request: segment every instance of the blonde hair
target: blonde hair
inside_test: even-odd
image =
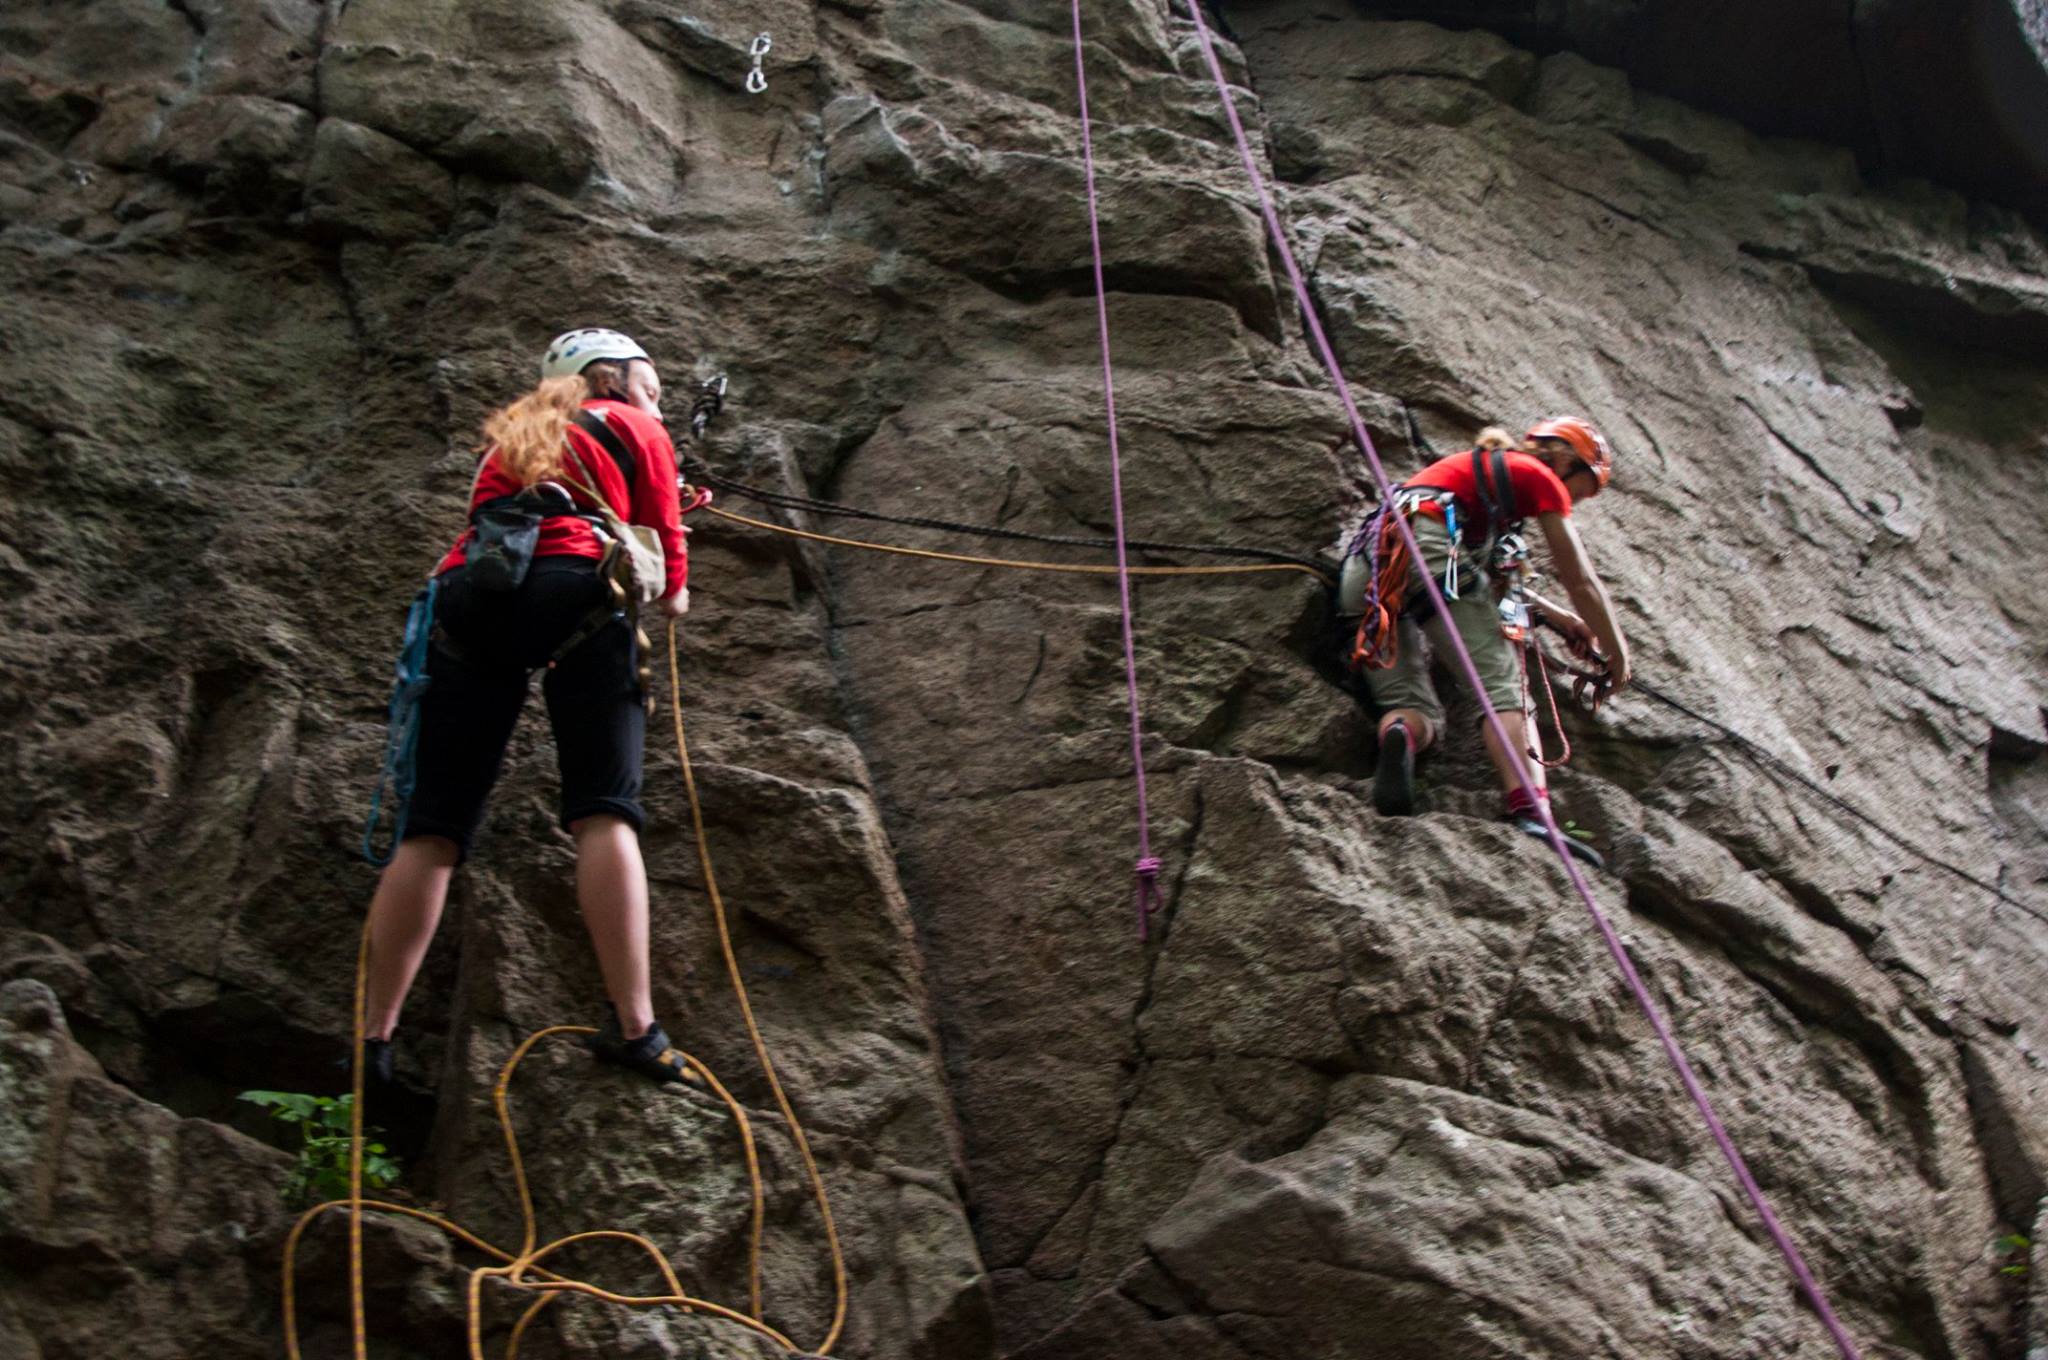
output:
[[[1480,451],[1509,450],[1519,448],[1518,444],[1504,428],[1497,426],[1488,426],[1481,431],[1475,441],[1474,448]]]
[[[567,430],[589,392],[583,376],[571,375],[542,380],[535,388],[485,417],[481,431],[500,467],[522,487],[529,487],[563,472]]]

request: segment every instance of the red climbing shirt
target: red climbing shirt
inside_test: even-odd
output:
[[[1526,518],[1550,512],[1570,516],[1573,500],[1556,474],[1538,458],[1516,451],[1507,451],[1504,456],[1514,494],[1516,516]],[[1440,488],[1454,493],[1461,517],[1481,513],[1483,506],[1475,484],[1472,453],[1468,450],[1440,459],[1409,479],[1405,485]]]
[[[610,399],[585,401],[584,409],[602,415],[634,457],[634,474],[630,492],[616,460],[590,435],[572,424],[566,435],[577,462],[576,475],[604,494],[614,512],[634,524],[655,528],[661,539],[667,576],[666,598],[684,586],[687,576],[686,547],[680,524],[676,455],[670,438],[660,422],[627,404]],[[605,546],[591,523],[568,515],[543,520],[534,555],[564,555],[599,559]],[[471,508],[498,497],[517,494],[521,489],[488,452],[480,465],[471,496]],[[465,564],[467,547],[474,538],[474,528],[465,531],[434,571],[436,575]],[[579,504],[590,505],[590,498],[564,481],[563,486]]]

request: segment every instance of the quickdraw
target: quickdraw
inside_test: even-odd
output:
[[[689,427],[692,440],[701,444],[710,423],[722,413],[728,382],[726,374],[719,374],[701,384],[691,407]],[[679,519],[699,509],[711,506],[715,493],[709,488],[694,485],[679,474]]]
[[[1584,667],[1549,657],[1529,630],[1525,629],[1520,642],[1524,649],[1523,704],[1525,711],[1531,710],[1528,675],[1532,666],[1549,710],[1551,725],[1561,749],[1555,757],[1546,757],[1540,721],[1532,719],[1529,729],[1532,759],[1547,769],[1556,769],[1570,762],[1572,751],[1550,675],[1552,668],[1572,677],[1571,696],[1574,709],[1589,715],[1596,712],[1613,691],[1613,681],[1596,652],[1593,664]],[[1534,614],[1534,622],[1557,631],[1555,624],[1539,612]]]
[[[1579,711],[1589,714],[1596,713],[1612,694],[1614,686],[1604,658],[1596,650],[1585,667],[1543,656],[1532,637],[1527,645],[1543,659],[1543,664],[1574,677],[1571,689],[1574,707]],[[1539,614],[1536,622],[1562,634],[1553,621]]]
[[[701,441],[710,422],[722,412],[728,381],[726,374],[719,374],[701,384],[697,395],[692,403],[689,424],[692,439]]]

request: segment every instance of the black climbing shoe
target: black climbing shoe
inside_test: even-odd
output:
[[[1560,832],[1561,838],[1569,853],[1594,870],[1605,870],[1605,859],[1590,845],[1569,834]],[[1549,845],[1549,835],[1543,823],[1536,818],[1525,816],[1516,816],[1508,818],[1517,829]]]
[[[362,1090],[365,1127],[390,1120],[395,1102],[405,1099],[395,1079],[393,1046],[390,1040],[364,1038],[362,1055]],[[344,1055],[334,1063],[341,1095],[346,1098],[353,1085],[353,1054],[344,1049]]]
[[[597,1059],[631,1070],[662,1084],[687,1080],[688,1073],[681,1055],[658,1024],[651,1025],[644,1035],[629,1040],[623,1037],[615,1009],[608,1006],[606,1018],[598,1034],[587,1039],[587,1046]]]
[[[395,1087],[394,1056],[391,1041],[367,1038],[363,1042],[363,1082],[367,1099],[374,1099],[376,1093],[389,1091]],[[353,1082],[353,1055],[345,1049],[343,1056],[333,1063],[345,1094]]]
[[[365,1090],[388,1089],[394,1084],[394,1059],[391,1041],[386,1039],[365,1038],[363,1050],[363,1077]]]
[[[1373,800],[1376,811],[1385,816],[1410,816],[1414,809],[1413,775],[1414,767],[1414,750],[1412,738],[1404,723],[1395,722],[1380,738],[1373,789]]]

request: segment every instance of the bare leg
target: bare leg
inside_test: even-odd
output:
[[[578,900],[609,995],[617,1010],[622,1035],[629,1040],[644,1035],[654,1022],[649,975],[649,893],[637,832],[626,821],[606,813],[579,819],[571,828],[576,841]]]
[[[381,875],[369,911],[370,947],[367,987],[366,1038],[388,1040],[436,930],[459,855],[455,842],[440,836],[420,836],[403,841]]]
[[[1501,710],[1499,714],[1501,724],[1529,771],[1533,789],[1540,798],[1545,789],[1545,770],[1529,753],[1526,712]],[[1511,793],[1523,785],[1513,763],[1502,748],[1491,724],[1483,724],[1486,748],[1500,778],[1504,790]]]
[[[1410,736],[1413,749],[1418,752],[1430,746],[1435,738],[1434,727],[1428,718],[1419,710],[1411,708],[1395,708],[1383,714],[1378,726],[1378,734],[1383,740],[1387,731],[1394,723],[1399,722],[1405,725]]]

